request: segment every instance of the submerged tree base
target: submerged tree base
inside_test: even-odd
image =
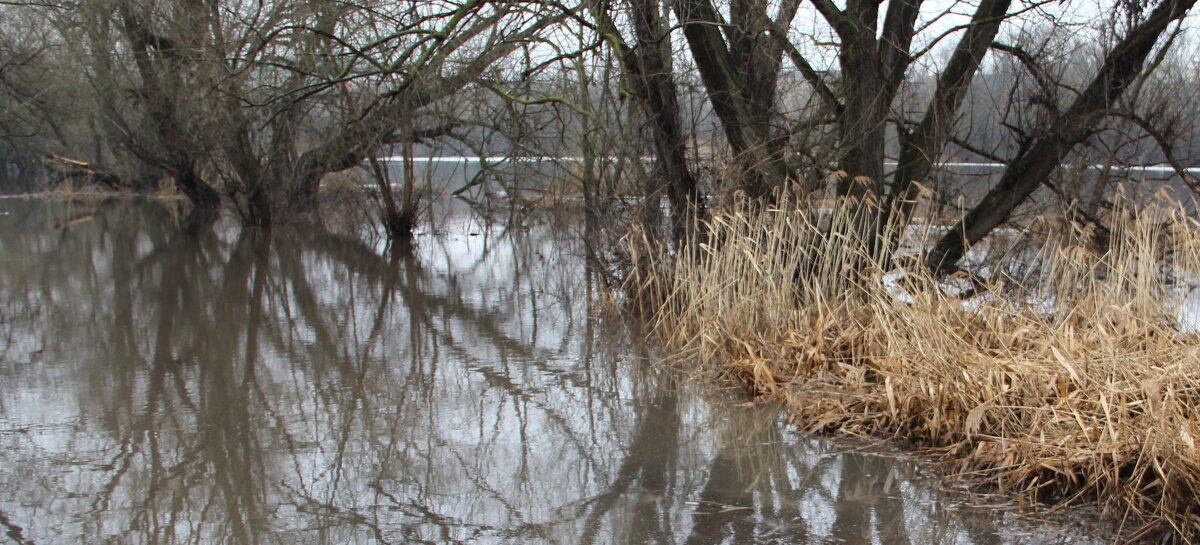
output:
[[[803,430],[900,439],[940,457],[954,476],[996,486],[1025,500],[1095,505],[1121,526],[1123,538],[1191,543],[1200,539],[1200,417],[1200,343],[1191,321],[1200,316],[1185,305],[1200,280],[1200,226],[1180,209],[1159,206],[1114,211],[1110,239],[1098,248],[1091,233],[1065,227],[1056,236],[1028,247],[1019,260],[988,262],[985,292],[963,301],[955,278],[943,282],[921,273],[904,274],[883,265],[889,255],[919,271],[923,234],[934,226],[907,226],[898,248],[867,247],[850,213],[821,213],[787,202],[768,210],[735,207],[714,213],[709,225],[712,244],[699,245],[675,256],[648,254],[629,276],[629,289],[652,309],[656,337],[678,358],[739,381],[757,395],[783,402]],[[633,237],[634,255],[647,248]]]

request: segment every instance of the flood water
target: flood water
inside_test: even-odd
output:
[[[523,217],[509,227],[453,211],[420,236],[412,256],[388,251],[378,242],[308,228],[242,232],[226,227],[195,236],[180,232],[178,215],[161,203],[120,200],[88,204],[0,199],[0,543],[281,543],[738,543],[1076,543],[1088,537],[1078,527],[1029,522],[1028,514],[971,503],[959,492],[946,491],[920,466],[899,456],[865,451],[795,435],[775,408],[750,406],[735,392],[723,392],[657,365],[622,326],[596,309],[601,289],[585,268],[576,222]]]

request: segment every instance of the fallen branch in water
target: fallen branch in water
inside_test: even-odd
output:
[[[83,179],[93,184],[106,186],[113,190],[123,190],[126,186],[120,176],[105,168],[93,165],[89,162],[51,154],[45,157],[43,161],[46,167],[59,173],[63,180],[72,179]]]

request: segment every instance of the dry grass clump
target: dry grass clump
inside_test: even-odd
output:
[[[984,292],[964,302],[946,284],[921,273],[884,275],[884,257],[912,253],[907,271],[918,271],[920,241],[902,239],[900,248],[886,246],[891,237],[862,237],[866,223],[847,208],[822,213],[786,200],[766,210],[738,204],[712,215],[708,241],[672,256],[631,243],[636,269],[628,281],[641,300],[654,302],[654,333],[671,353],[743,382],[755,393],[785,402],[803,429],[898,438],[941,454],[955,474],[984,481],[1033,501],[1095,502],[1107,516],[1117,517],[1128,539],[1200,540],[1200,504],[1194,491],[1200,488],[1200,343],[1181,321],[1181,304],[1200,271],[1200,227],[1180,210],[1162,206],[1114,211],[1112,233],[1101,251],[1086,234],[1067,228],[1041,245],[1020,279],[993,273]]]

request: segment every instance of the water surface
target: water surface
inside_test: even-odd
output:
[[[601,288],[582,261],[578,222],[518,215],[510,226],[455,212],[423,232],[413,253],[391,252],[375,241],[307,229],[244,231],[223,227],[193,237],[180,232],[178,213],[160,203],[119,200],[82,204],[0,199],[0,536],[12,543],[565,543],[1075,543],[1085,537],[1073,528],[1026,522],[1026,515],[968,504],[959,493],[946,493],[916,465],[897,456],[852,452],[789,433],[779,413],[657,367],[625,330],[595,310]]]

